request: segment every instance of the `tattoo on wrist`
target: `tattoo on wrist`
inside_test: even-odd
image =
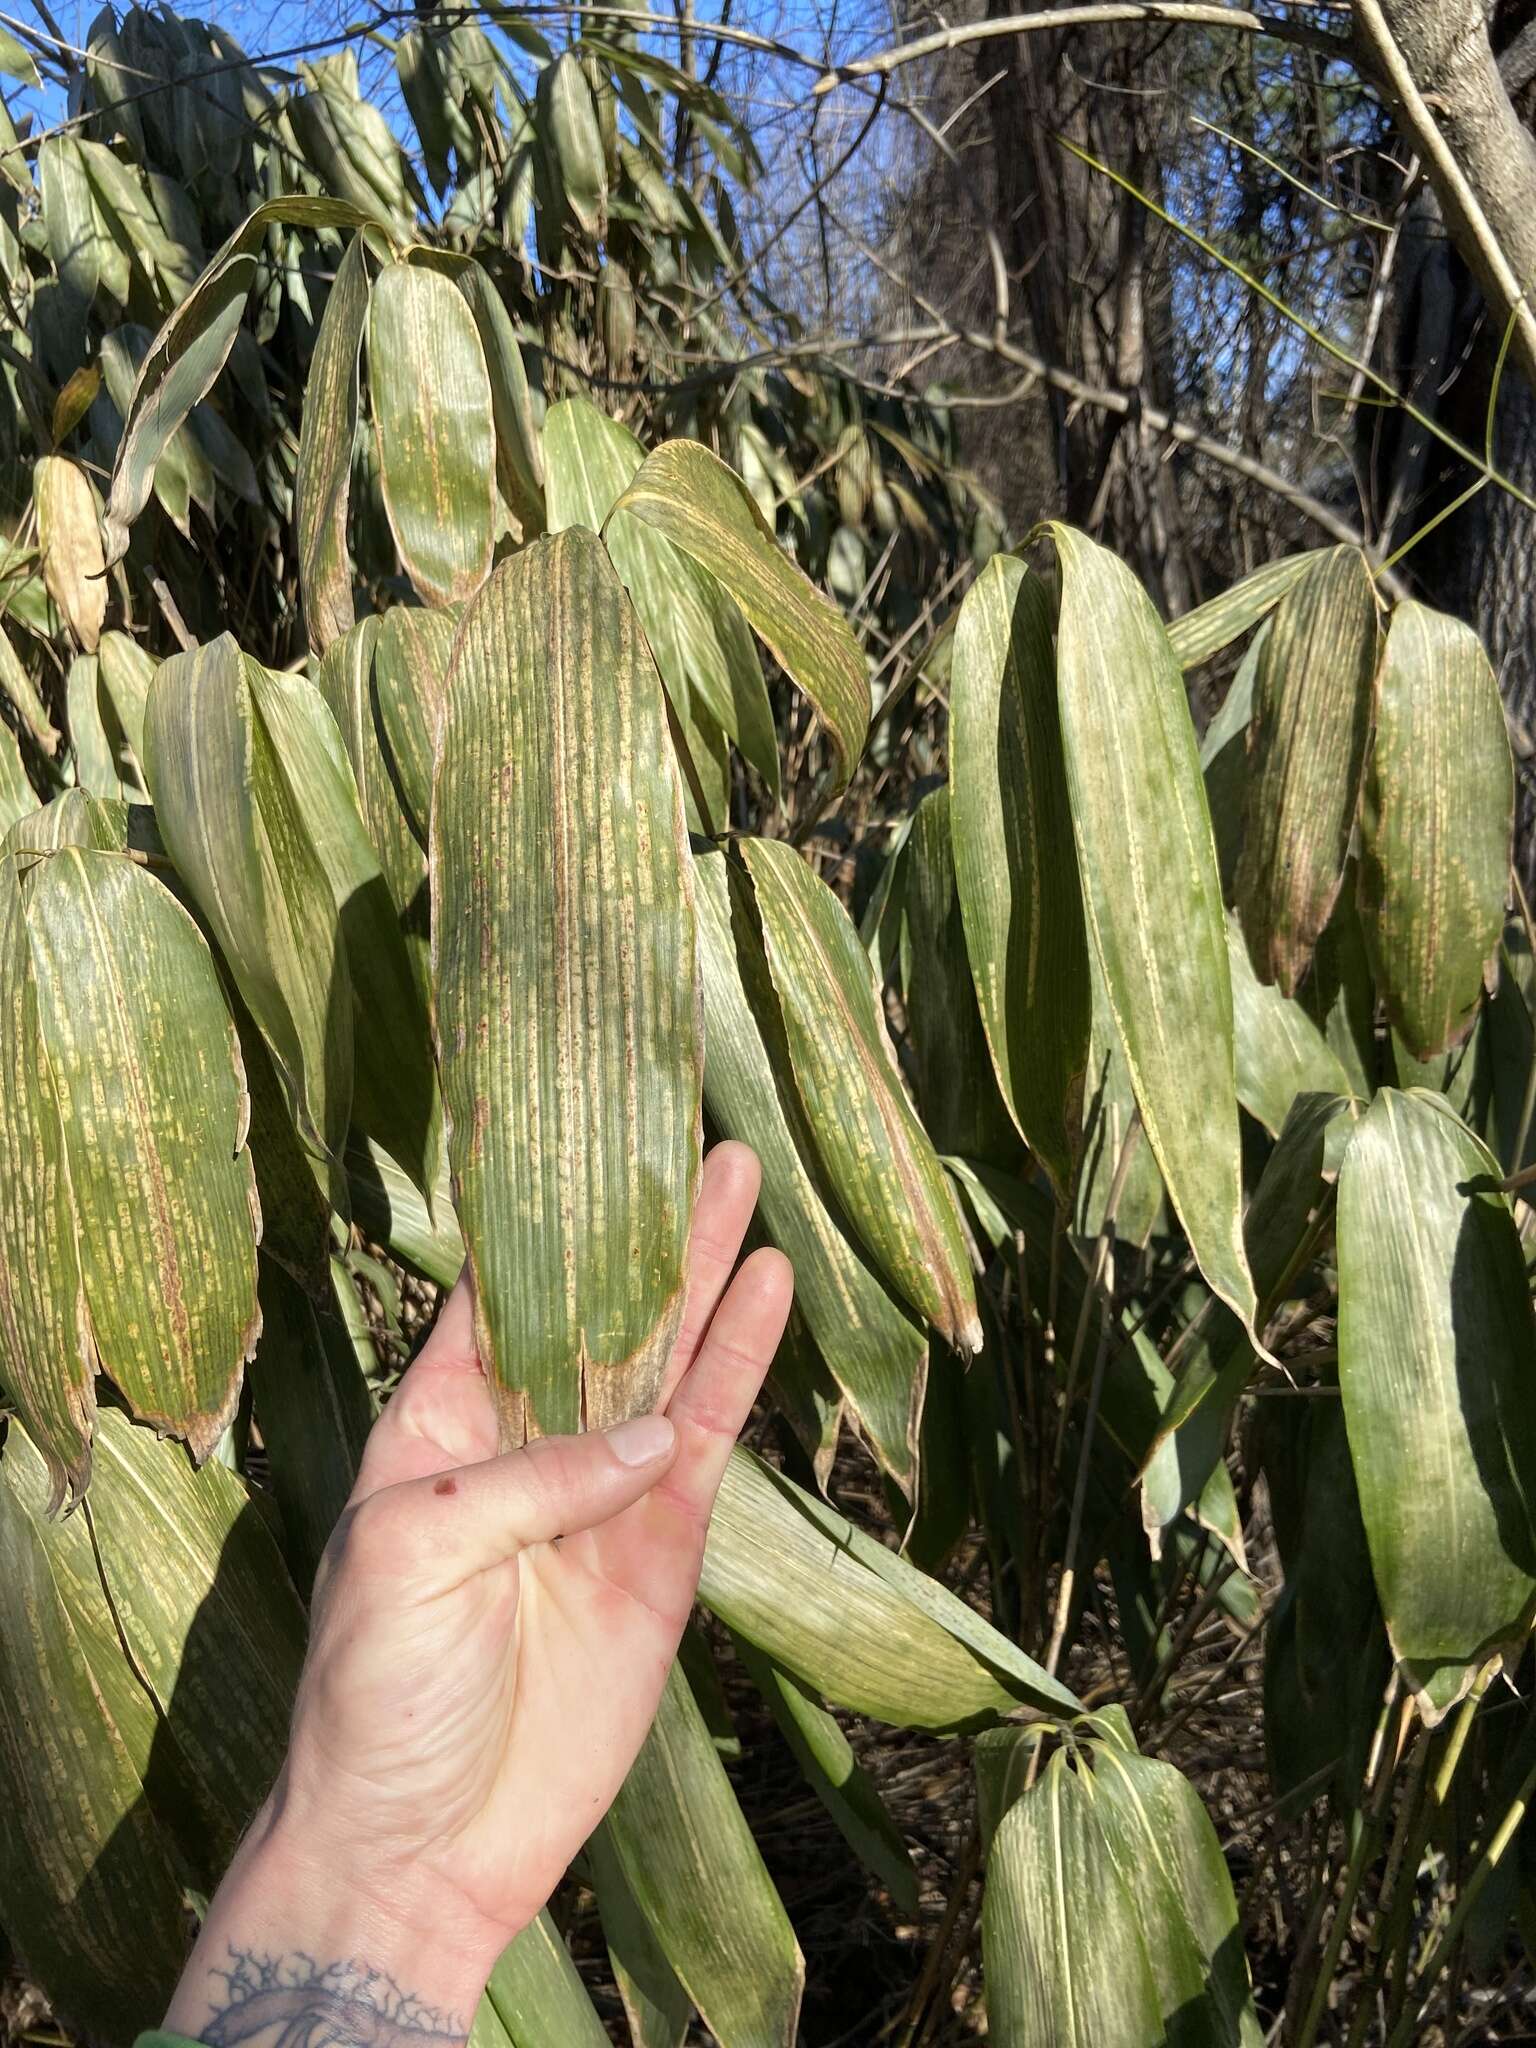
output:
[[[230,1948],[231,1967],[217,1973],[225,1987],[199,2037],[210,2048],[390,2048],[464,2048],[468,2025],[403,1990],[391,1977],[353,1958],[323,1963],[301,1952],[278,1957]]]

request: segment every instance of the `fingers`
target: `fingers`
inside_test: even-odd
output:
[[[582,1532],[625,1510],[656,1484],[675,1459],[678,1433],[669,1419],[652,1414],[579,1436],[538,1439],[519,1450],[386,1490],[363,1504],[347,1542],[365,1568],[375,1564],[394,1573],[406,1568],[441,1591],[506,1560],[531,1545]]]
[[[777,1250],[763,1249],[752,1254],[738,1272],[715,1313],[696,1361],[680,1381],[666,1412],[677,1429],[678,1455],[663,1487],[665,1494],[698,1520],[707,1522],[731,1449],[750,1412],[781,1337],[793,1296],[793,1271],[787,1258]]]
[[[714,1146],[705,1158],[688,1249],[689,1290],[683,1322],[658,1397],[658,1408],[665,1409],[682,1377],[692,1364],[729,1280],[757,1200],[762,1173],[756,1156],[747,1145],[727,1140]]]
[[[369,1436],[352,1496],[355,1503],[381,1488],[487,1458],[498,1446],[495,1407],[481,1368],[475,1343],[473,1293],[467,1263],[416,1359],[410,1365]]]

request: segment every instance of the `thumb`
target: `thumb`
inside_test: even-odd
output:
[[[581,1532],[613,1517],[644,1495],[670,1467],[678,1450],[675,1429],[665,1416],[647,1415],[581,1435],[536,1439],[521,1449],[396,1488],[402,1537],[422,1565],[456,1577],[490,1568],[532,1545]]]

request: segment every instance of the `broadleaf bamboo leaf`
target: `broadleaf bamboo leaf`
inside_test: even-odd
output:
[[[996,1082],[973,981],[958,889],[953,835],[954,783],[949,788],[932,791],[919,803],[901,856],[904,870],[899,886],[902,978],[915,1096],[925,1127],[938,1149],[1016,1166],[1021,1155],[1019,1139]]]
[[[103,525],[106,564],[109,568],[127,552],[129,528],[148,502],[159,457],[195,406],[207,395],[231,353],[255,274],[257,252],[271,222],[313,227],[360,226],[368,216],[346,201],[295,194],[262,202],[212,258],[193,288],[163,324],[138,369],[114,462],[112,483]]]
[[[864,743],[870,715],[870,695],[864,660],[850,627],[830,599],[810,583],[782,549],[743,481],[706,448],[693,441],[667,441],[650,453],[610,516],[630,515],[644,521],[696,561],[728,592],[781,667],[808,697],[819,716],[833,754],[832,795],[845,788]]]
[[[354,1060],[353,1119],[401,1163],[429,1200],[437,1178],[442,1145],[441,1108],[432,1064],[425,973],[419,945],[413,963],[399,916],[360,811],[357,787],[340,733],[320,693],[309,683],[246,661],[245,674],[257,726],[271,747],[292,806],[303,817],[308,839],[332,892],[335,909],[331,953],[344,957],[355,1006],[352,1029]]]
[[[330,881],[253,700],[249,667],[230,635],[194,652],[169,658],[157,671],[146,706],[144,763],[161,832],[179,873],[213,932],[234,981],[270,1050],[321,1187],[329,1187],[343,1146],[351,1107],[353,1063],[351,983]]]
[[[51,758],[57,750],[60,735],[52,723],[38,691],[16,653],[8,634],[0,629],[0,692],[8,699],[23,725],[45,756]]]
[[[294,512],[306,625],[311,649],[322,652],[353,624],[354,612],[347,528],[353,452],[358,418],[358,370],[369,295],[364,236],[355,233],[336,271],[317,334],[306,384],[294,488]]]
[[[98,644],[99,680],[111,706],[114,718],[137,764],[142,762],[144,714],[149,690],[157,663],[148,653],[124,633],[114,630],[103,633]]]
[[[46,1059],[19,872],[24,856],[0,853],[0,1037],[8,1083],[0,1092],[0,1183],[8,1192],[0,1207],[0,1378],[49,1467],[51,1513],[67,1496],[78,1500],[89,1480],[95,1401],[95,1352],[90,1330],[63,1131]]]
[[[989,2036],[1003,2048],[1161,2048],[1166,2038],[1162,2006],[1135,1895],[1128,1890],[1095,1815],[1093,1780],[1073,1767],[1066,1750],[1057,1751],[1032,1789],[1005,1813],[992,1840],[982,1918],[982,1953],[988,1993]]]
[[[1168,625],[1168,638],[1182,669],[1194,668],[1225,648],[1272,612],[1285,595],[1319,558],[1321,551],[1308,551],[1264,565]]]
[[[499,2024],[500,2033],[491,2034],[478,2015],[469,2048],[497,2048],[509,2040],[513,2048],[537,2048],[558,2042],[562,2048],[606,2048],[608,2038],[558,1928],[546,1908],[516,1936],[499,1957],[486,1986],[481,2011]]]
[[[136,1669],[177,1739],[200,1803],[234,1844],[277,1776],[287,1750],[288,1728],[306,1641],[305,1614],[267,1523],[240,1477],[215,1458],[196,1471],[181,1448],[135,1426],[117,1409],[104,1409],[97,1421],[95,1479],[86,1505],[108,1595]],[[228,1711],[231,1698],[241,1702],[238,1716]]]
[[[61,1526],[50,1522],[52,1481],[40,1457],[13,1423],[0,1454],[0,1660],[0,1784],[7,1818],[0,1835],[0,1907],[9,1937],[63,2015],[111,2040],[158,2024],[184,1961],[181,1884],[144,1793],[142,1747],[108,1700],[121,1690],[98,1679],[54,1561]],[[119,1678],[136,1687],[118,1651]]]
[[[256,1417],[269,1456],[273,1490],[282,1518],[285,1555],[297,1589],[307,1598],[322,1556],[348,1500],[374,1414],[372,1398],[353,1349],[330,1301],[317,1307],[282,1269],[263,1259],[260,1290],[263,1331],[250,1370]]]
[[[1350,1444],[1375,1575],[1393,1650],[1431,1725],[1524,1639],[1536,1594],[1536,1545],[1531,1504],[1536,1488],[1536,1416],[1530,1400],[1536,1336],[1520,1241],[1496,1162],[1438,1096],[1382,1088],[1354,1132],[1340,1171],[1338,1194],[1339,1375]]]
[[[1379,639],[1375,586],[1360,550],[1340,547],[1321,555],[1284,595],[1269,626],[1257,663],[1241,854],[1236,867],[1235,891],[1240,920],[1259,979],[1293,996],[1307,971],[1338,894],[1356,816],[1373,713]]]
[[[1377,982],[1391,1022],[1418,1059],[1425,1060],[1463,1041],[1472,1027],[1483,986],[1490,985],[1504,919],[1514,815],[1513,763],[1497,677],[1475,633],[1461,621],[1406,601],[1392,612],[1378,688],[1377,731],[1371,761],[1360,886],[1362,916]]]
[[[450,669],[436,760],[430,853],[436,1030],[457,1205],[476,1285],[477,1332],[508,1442],[603,1423],[651,1406],[683,1312],[686,1243],[700,1166],[702,1040],[692,876],[659,683],[628,602],[597,537],[575,530],[538,541],[500,568],[465,617]]]
[[[723,1134],[753,1145],[763,1168],[759,1210],[766,1232],[794,1263],[798,1309],[880,1462],[911,1496],[917,1481],[916,1443],[926,1366],[926,1345],[921,1327],[897,1302],[831,1206],[798,1095],[777,1079],[788,1071],[777,1007],[758,935],[732,895],[724,853],[706,853],[694,858],[705,1021],[704,1095],[712,1118]]]
[[[428,841],[435,735],[441,715],[449,659],[455,631],[453,616],[445,611],[395,605],[382,616],[374,659],[377,727],[386,763],[412,833],[425,851]]]
[[[682,2048],[694,2009],[656,1940],[655,1933],[629,1885],[606,1822],[593,1833],[586,1848],[610,1961],[627,2019],[633,2048]]]
[[[779,1080],[797,1089],[824,1177],[891,1288],[932,1323],[955,1349],[971,1355],[982,1343],[972,1275],[956,1206],[937,1155],[906,1094],[866,954],[839,900],[786,843],[756,839],[741,842],[783,1024],[791,1071]]]
[[[463,295],[442,274],[421,265],[395,262],[375,281],[369,301],[369,378],[384,503],[401,561],[426,604],[462,603],[479,589],[491,569],[494,518],[495,436],[490,383],[475,321]]]
[[[1110,1741],[1092,1743],[1096,1819],[1127,1893],[1136,1903],[1168,2033],[1205,2048],[1261,2048],[1263,2036],[1255,2014],[1233,1887],[1211,1820],[1196,1791],[1178,1769]]]
[[[951,667],[951,796],[955,874],[977,995],[998,1084],[1020,1131],[1062,1192],[1069,1188],[1078,1151],[1092,1009],[1088,953],[1062,750],[1049,605],[1041,581],[1014,557],[998,555],[987,564],[960,608]]]
[[[1237,1094],[1242,1106],[1272,1134],[1277,1136],[1297,1096],[1306,1092],[1345,1097],[1352,1093],[1349,1077],[1333,1049],[1304,1007],[1273,986],[1265,986],[1255,975],[1241,930],[1229,913],[1227,920],[1228,956],[1233,999]]]
[[[1073,1695],[945,1588],[873,1541],[837,1513],[740,1448],[733,1452],[711,1524],[699,1596],[729,1627],[829,1701],[896,1726],[955,1728],[1008,1713],[1022,1701],[1047,1712],[1074,1711]]]
[[[666,1959],[721,2048],[794,2048],[805,1967],[795,1936],[679,1664],[673,1663],[652,1729],[609,1813],[607,1828],[615,1854]]]
[[[247,1100],[236,1035],[206,943],[190,916],[145,870],[119,855],[71,846],[37,862],[21,885],[41,1034],[66,1148],[84,1288],[98,1360],[142,1419],[185,1439],[199,1460],[207,1457],[230,1420],[260,1323],[256,1294],[257,1203],[252,1162],[245,1148]],[[158,1001],[143,1001],[145,987],[163,992]]]
[[[1242,1187],[1230,986],[1216,852],[1182,676],[1151,602],[1125,565],[1079,533],[1053,522],[1062,580],[1057,656],[1058,695],[1087,923],[1147,1136],[1205,1279],[1251,1328],[1256,1303],[1241,1236]]]
[[[525,365],[511,319],[492,280],[478,263],[470,262],[453,269],[454,282],[467,301],[475,321],[489,377],[496,442],[496,476],[504,501],[521,526],[524,541],[535,537],[544,527],[544,469],[540,435],[534,421]]]
[[[779,756],[771,706],[751,630],[730,592],[687,553],[631,513],[609,515],[646,460],[639,439],[584,398],[572,398],[551,407],[544,428],[550,532],[578,523],[603,532],[612,560],[633,601],[676,715],[685,723],[699,706],[733,741],[762,778],[773,800],[779,796]]]
[[[17,821],[38,808],[38,800],[27,774],[16,735],[10,726],[0,719],[0,834],[4,833]]]
[[[603,235],[606,217],[607,187],[603,145],[592,94],[577,57],[568,50],[540,72],[537,85],[538,133],[553,191],[562,197],[566,208],[585,234],[596,239]]]

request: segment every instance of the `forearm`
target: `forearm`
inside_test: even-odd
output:
[[[284,2040],[364,2039],[374,2048],[461,2048],[496,1954],[484,1931],[455,1926],[440,1884],[393,1873],[386,1883],[311,1855],[276,1794],[253,1824],[215,1896],[167,2015],[166,2029],[214,2048],[264,2048]]]

